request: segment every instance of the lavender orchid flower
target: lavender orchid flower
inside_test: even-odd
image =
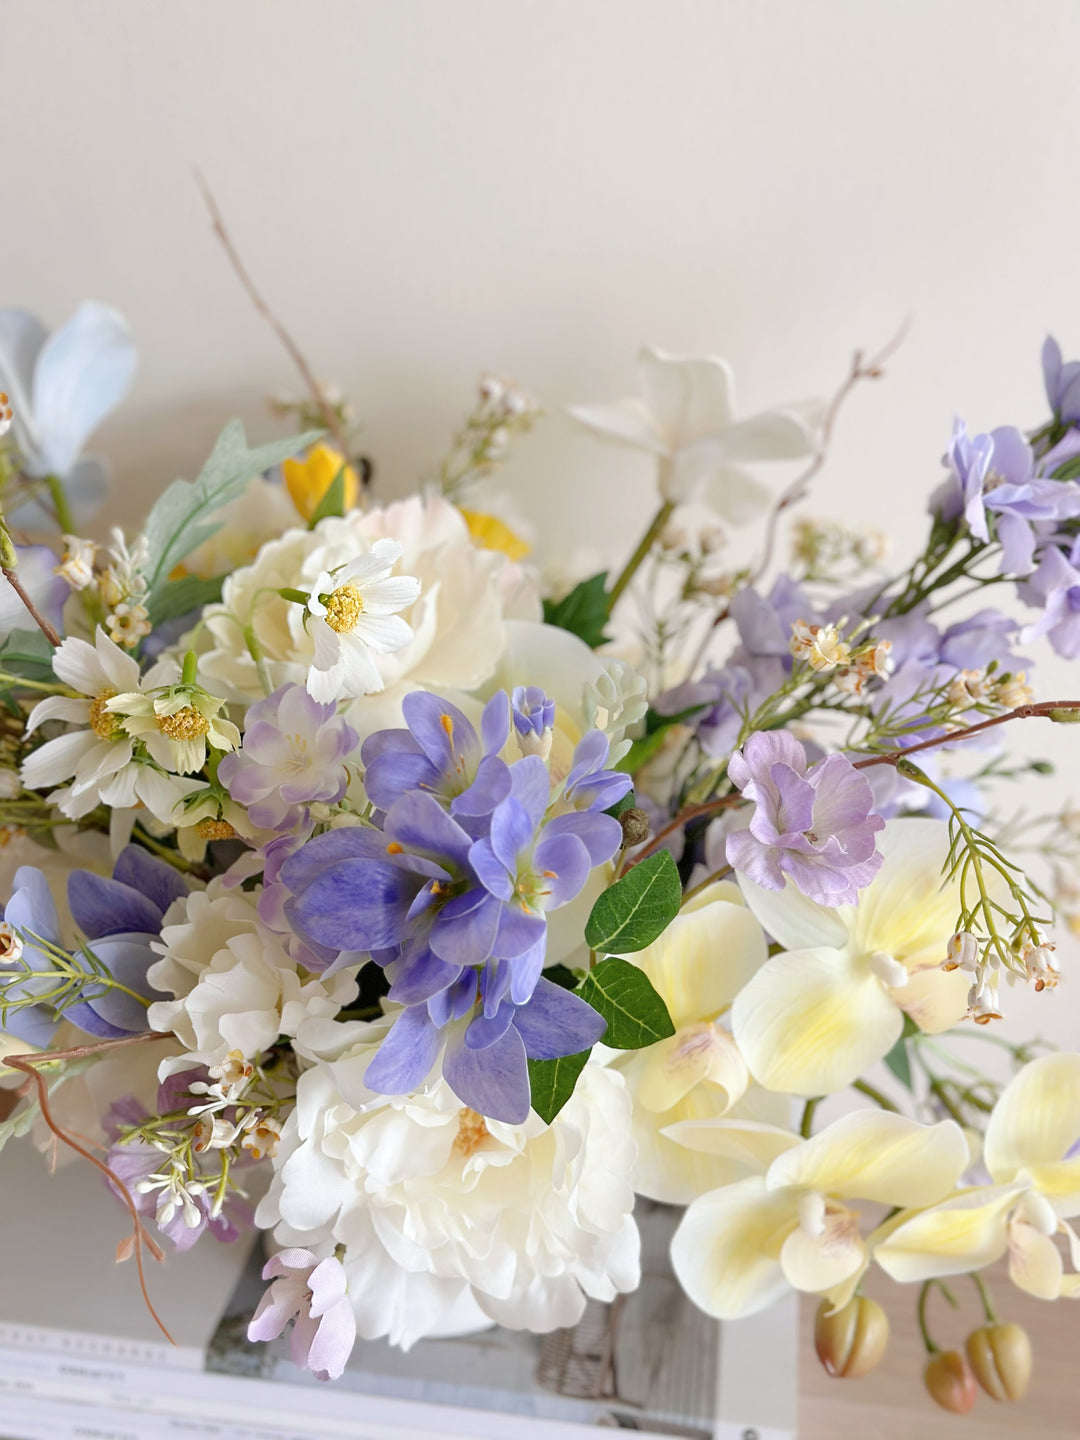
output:
[[[290,1340],[290,1355],[295,1364],[310,1371],[321,1381],[340,1378],[355,1344],[357,1322],[347,1295],[347,1278],[341,1262],[332,1256],[319,1261],[310,1250],[286,1249],[271,1258],[262,1270],[262,1278],[272,1282],[263,1296],[247,1329],[249,1341],[268,1341],[280,1336],[291,1319],[293,1324]]]
[[[873,797],[868,781],[842,755],[832,754],[808,768],[805,749],[788,731],[756,732],[731,759],[728,773],[734,783],[756,807],[748,829],[729,834],[725,853],[733,867],[767,890],[782,890],[788,876],[802,893],[821,904],[831,906],[856,902],[858,891],[872,880],[883,862],[873,838],[886,822],[873,811]]]

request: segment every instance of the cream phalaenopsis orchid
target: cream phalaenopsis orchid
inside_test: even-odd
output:
[[[673,1270],[690,1298],[707,1314],[733,1320],[766,1308],[790,1289],[827,1296],[844,1304],[867,1263],[868,1251],[852,1201],[908,1206],[931,1204],[949,1191],[968,1162],[969,1150],[961,1128],[950,1120],[928,1127],[893,1113],[866,1109],[842,1117],[805,1142],[777,1128],[722,1121],[696,1128],[695,1143],[714,1143],[718,1154],[728,1150],[760,1161],[761,1173],[701,1196],[689,1206],[672,1242]]]
[[[768,508],[771,490],[745,466],[759,462],[796,459],[812,453],[814,442],[807,407],[781,408],[736,420],[734,378],[728,362],[715,357],[680,357],[646,346],[638,357],[639,396],[613,404],[573,406],[569,412],[573,418],[604,437],[658,456],[661,498],[674,505],[701,497],[732,524],[747,524]]]
[[[734,1000],[732,1030],[753,1077],[768,1089],[805,1096],[827,1095],[849,1084],[890,1050],[902,1033],[905,1012],[927,1033],[943,1032],[965,1016],[970,977],[962,971],[944,972],[941,967],[960,906],[955,882],[943,883],[942,873],[948,850],[948,828],[943,821],[898,817],[878,837],[884,861],[875,879],[860,892],[857,904],[826,908],[806,898],[788,881],[783,892],[767,891],[741,876],[740,884],[749,907],[785,952],[770,958]]]
[[[666,1004],[677,1033],[640,1051],[610,1051],[612,1066],[622,1073],[633,1102],[633,1132],[639,1148],[634,1187],[641,1194],[666,1203],[685,1204],[706,1191],[742,1177],[747,1173],[736,1157],[711,1155],[675,1142],[664,1133],[668,1127],[686,1122],[703,1122],[725,1115],[736,1105],[746,1118],[781,1120],[787,1103],[757,1089],[744,1100],[750,1076],[729,1029],[720,1022],[737,993],[768,957],[764,933],[733,883],[715,883],[691,899],[654,944],[624,958],[643,970]]]
[[[1043,1299],[1080,1295],[1080,1273],[1064,1274],[1062,1255],[1052,1237],[1060,1233],[1066,1239],[1074,1271],[1080,1270],[1080,1238],[1067,1221],[1080,1215],[1080,1154],[1075,1153],[1080,1136],[1080,1053],[1045,1055],[1027,1065],[1004,1090],[989,1120],[982,1158],[994,1184],[961,1190],[945,1201],[910,1218],[891,1222],[874,1256],[895,1280],[911,1282],[984,1268],[1007,1253],[1010,1278],[1020,1288]]]

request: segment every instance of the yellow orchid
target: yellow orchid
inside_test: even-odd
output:
[[[906,1206],[931,1204],[951,1189],[968,1162],[968,1148],[960,1127],[950,1120],[928,1127],[891,1112],[863,1110],[842,1117],[806,1141],[766,1125],[753,1127],[720,1121],[698,1129],[696,1142],[736,1147],[748,1158],[759,1157],[763,1172],[699,1197],[689,1206],[672,1242],[672,1262],[677,1277],[691,1299],[707,1313],[721,1319],[735,1319],[765,1309],[790,1289],[822,1295],[844,1304],[866,1266],[869,1253],[852,1200]]]
[[[311,447],[304,459],[286,459],[282,465],[284,483],[298,511],[305,520],[311,519],[344,464],[344,510],[356,508],[359,496],[359,482],[355,469],[344,460],[339,451],[321,443]]]
[[[459,507],[473,541],[480,548],[496,551],[505,555],[512,561],[519,561],[529,554],[531,547],[514,532],[506,523],[496,516]]]
[[[1067,1222],[1080,1214],[1080,1156],[1072,1153],[1080,1138],[1080,1054],[1048,1054],[1030,1063],[1006,1087],[993,1111],[986,1131],[983,1160],[994,1184],[966,1189],[910,1218],[894,1221],[875,1249],[875,1258],[895,1280],[916,1281],[980,1269],[1007,1253],[1010,1278],[1020,1288],[1043,1299],[1080,1295],[1080,1274],[1066,1274],[1054,1235],[1064,1235],[1074,1270],[1080,1270],[1080,1238]]]
[[[757,1089],[744,1099],[750,1076],[730,1031],[718,1022],[738,992],[766,960],[767,948],[763,931],[733,883],[715,883],[692,898],[655,943],[623,958],[642,969],[664,1001],[677,1031],[672,1037],[639,1051],[612,1052],[612,1065],[623,1074],[633,1101],[633,1131],[639,1147],[634,1187],[642,1194],[665,1203],[686,1204],[696,1196],[748,1173],[736,1157],[704,1154],[676,1143],[664,1133],[669,1126],[717,1118],[736,1106],[746,1120],[783,1120],[788,1104]]]
[[[960,970],[941,970],[958,911],[957,886],[941,880],[948,847],[948,829],[944,822],[903,817],[890,822],[878,841],[884,861],[875,879],[860,893],[858,903],[828,909],[806,898],[788,881],[783,892],[766,891],[742,876],[739,881],[749,907],[785,952],[769,959],[736,998],[732,1016],[733,1034],[754,1078],[767,1089],[805,1096],[826,1095],[846,1086],[891,1049],[901,1035],[905,1011],[927,1033],[940,1033],[965,1016],[970,977]]]

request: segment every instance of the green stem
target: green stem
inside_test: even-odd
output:
[[[800,1135],[805,1139],[811,1138],[813,1122],[815,1112],[824,1097],[820,1096],[806,1100],[800,1125]]]
[[[74,517],[62,483],[57,475],[48,475],[45,480],[57,517],[62,533],[70,535],[76,534],[76,527]]]
[[[186,873],[195,871],[198,867],[188,860],[177,851],[158,842],[150,836],[140,826],[137,837],[137,842],[181,871]]]
[[[929,1333],[926,1316],[926,1307],[930,1291],[933,1285],[933,1281],[925,1281],[921,1288],[917,1308],[917,1322],[924,1345],[928,1354],[932,1355],[940,1352],[940,1348]]]
[[[981,1274],[972,1271],[970,1277],[977,1287],[983,1307],[986,1320],[988,1324],[995,1325],[999,1323],[999,1318],[994,1307],[989,1289]]]
[[[255,664],[260,683],[266,696],[271,694],[273,688],[265,661],[264,653],[255,634],[253,625],[250,624],[242,629],[246,646]]]
[[[649,554],[675,508],[671,502],[665,500],[657,511],[641,540],[609,592],[607,609],[610,614],[642,564]]]
[[[52,694],[59,694],[71,698],[85,698],[72,691],[67,685],[56,683],[35,681],[0,670],[0,684],[9,684],[13,686],[43,691]]]
[[[891,1112],[898,1113],[899,1108],[878,1089],[862,1079],[852,1082],[852,1088],[865,1095],[872,1100],[881,1108]]]

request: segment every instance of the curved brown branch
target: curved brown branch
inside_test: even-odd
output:
[[[17,595],[31,617],[53,647],[58,648],[61,643],[61,637],[51,623],[38,609],[20,581],[16,569],[3,566],[2,573]]]
[[[55,1138],[96,1167],[110,1181],[131,1215],[134,1230],[118,1247],[117,1258],[134,1253],[141,1291],[149,1313],[169,1343],[176,1344],[151,1302],[146,1282],[143,1254],[144,1245],[157,1262],[165,1259],[162,1250],[146,1231],[134,1200],[124,1183],[114,1171],[56,1122],[52,1114],[45,1080],[37,1066],[57,1060],[81,1059],[114,1049],[166,1038],[165,1033],[145,1032],[137,1035],[61,1051],[45,1051],[5,1056],[4,1065],[24,1073],[36,1088],[38,1103],[43,1120]]]
[[[1034,702],[1019,706],[1010,711],[964,728],[919,743],[902,750],[895,750],[865,758],[854,763],[855,769],[864,769],[883,764],[895,766],[899,762],[919,752],[962,741],[974,735],[1015,720],[1034,718],[1054,718],[1054,712],[1080,712],[1080,700]]]
[[[625,861],[620,872],[622,876],[636,865],[656,852],[666,839],[694,819],[720,811],[742,803],[742,795],[737,793],[689,807],[683,811],[654,835],[640,851]]]

